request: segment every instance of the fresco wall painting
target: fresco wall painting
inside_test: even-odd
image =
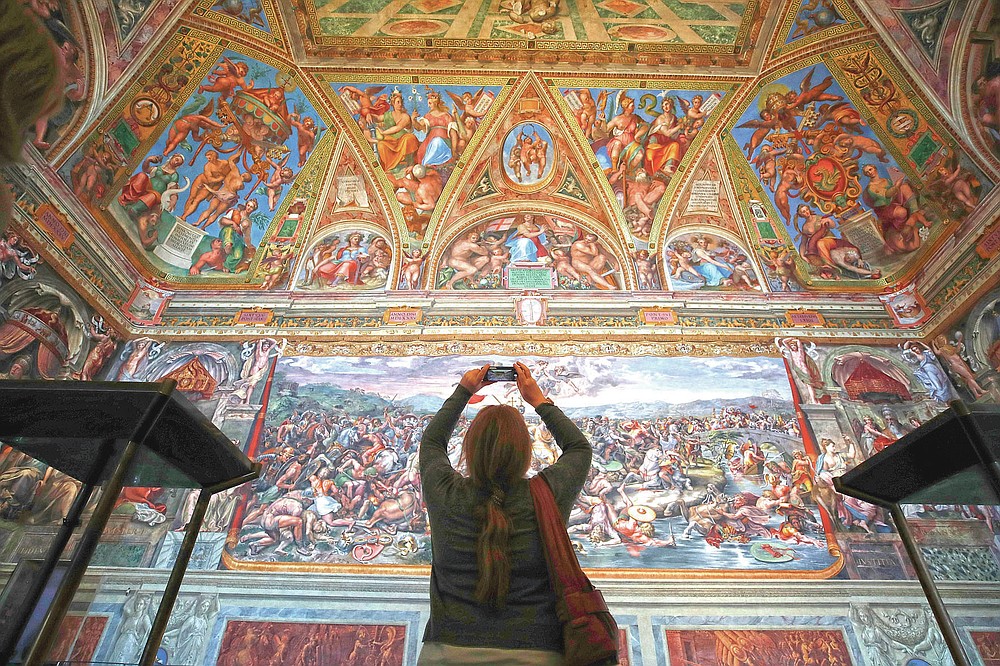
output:
[[[359,4],[334,5],[311,1],[305,3],[307,40],[315,47],[342,45],[363,37],[391,37],[421,45],[436,38],[497,41],[508,40],[512,45],[525,40],[542,40],[569,46],[575,42],[591,43],[598,48],[608,43],[629,42],[646,45],[665,44],[682,44],[717,45],[721,53],[746,36],[753,13],[743,4],[657,3],[636,2],[607,4],[585,1],[583,13],[559,0],[521,4],[505,0],[499,3],[477,2],[463,4],[427,4],[409,5],[397,13],[381,13]]]
[[[782,76],[766,86],[735,124],[732,135],[760,180],[762,193],[769,200],[797,250],[797,278],[806,285],[845,280],[875,281],[906,269],[916,252],[954,234],[992,185],[942,131],[941,127],[926,117],[926,109],[905,96],[905,88],[896,82],[876,52],[859,47],[837,51],[822,63]],[[864,120],[873,113],[879,125]],[[857,105],[863,99],[866,105],[862,114]]]
[[[417,240],[422,239],[440,198],[467,149],[473,144],[481,124],[496,117],[489,112],[502,87],[487,81],[481,87],[447,84],[364,81],[348,83],[331,82],[332,89],[360,133],[359,144],[367,145],[375,155],[402,214],[410,237]]]
[[[756,630],[741,630],[705,630],[673,631],[668,629],[665,633],[667,649],[672,664],[697,664],[701,666],[727,666],[734,663],[751,663],[762,666],[789,666],[793,664],[823,663],[846,666],[852,663],[850,653],[842,631],[830,630]]]
[[[294,288],[311,291],[379,289],[385,287],[392,262],[391,243],[382,233],[355,228],[339,229],[326,231],[309,252],[296,281]]]
[[[273,43],[280,47],[284,47],[283,32],[274,28],[281,25],[274,5],[268,0],[200,0],[193,11],[193,15],[204,17],[209,20],[243,32],[259,40]]]
[[[719,235],[704,231],[676,235],[665,245],[663,265],[666,269],[670,288],[679,291],[702,290],[725,291],[764,291],[747,251],[732,241]]]
[[[931,0],[920,2],[909,0],[879,0],[870,4],[871,10],[869,15],[889,32],[893,42],[906,56],[902,61],[909,64],[918,79],[947,107],[951,103],[950,78],[951,62],[962,21],[971,11],[970,4],[965,0]]]
[[[698,142],[699,134],[710,132],[716,121],[715,111],[722,103],[728,89],[668,89],[660,90],[609,88],[560,88],[567,106],[590,146],[635,240],[647,242],[662,213],[658,213],[660,202],[666,195],[672,179],[691,147]]]
[[[719,364],[709,359],[602,359],[576,357],[557,360],[540,358],[530,361],[539,380],[596,443],[595,464],[569,528],[585,566],[629,570],[684,570],[697,576],[737,568],[749,575],[827,577],[843,566],[809,492],[811,470],[789,395],[773,388],[784,375],[783,363],[772,358],[729,359]],[[413,565],[429,563],[427,524],[415,480],[415,449],[424,425],[450,391],[454,377],[481,360],[461,357],[343,358],[285,357],[278,363],[261,441],[249,452],[266,466],[232,528],[225,558],[228,568],[334,570],[339,565]],[[534,471],[554,462],[558,451],[544,427],[528,415],[534,437]],[[517,393],[508,385],[495,385],[481,403],[518,403]],[[725,399],[713,398],[712,380],[733,379]],[[391,378],[379,369],[392,368]]]
[[[777,27],[770,50],[769,58],[775,60],[789,53],[812,46],[823,41],[835,39],[839,36],[850,34],[863,24],[853,7],[847,3],[834,0],[795,0],[786,6],[786,11],[782,20]]]
[[[971,57],[968,63],[970,75],[967,80],[972,81],[967,93],[969,126],[973,134],[993,157],[1000,161],[1000,48],[993,44],[987,42],[980,44],[971,44]]]
[[[58,637],[50,653],[49,658],[58,660],[88,662],[92,660],[108,623],[108,617],[96,615],[84,616],[69,613],[60,627]]]
[[[53,110],[42,115],[35,123],[30,133],[30,140],[33,146],[44,154],[48,153],[75,130],[81,120],[86,99],[92,94],[93,77],[88,75],[92,49],[80,36],[82,32],[79,22],[79,8],[75,2],[51,1],[25,3],[25,10],[34,13],[50,34],[57,48],[58,85],[63,95],[62,103]]]
[[[160,0],[156,2],[149,0],[95,0],[99,28],[104,39],[104,46],[106,51],[105,74],[108,86],[113,86],[119,82],[123,74],[137,61],[145,48],[153,41],[157,34],[153,26],[161,26],[169,23],[171,16],[180,4],[180,0]]]
[[[504,217],[479,224],[460,233],[442,254],[435,284],[438,289],[491,289],[540,288],[613,290],[622,288],[624,280],[620,261],[595,231],[566,218],[526,213],[511,217]]]
[[[929,344],[941,361],[963,400],[982,400],[992,403],[1000,403],[1000,291],[995,289],[983,295],[970,309],[968,315],[949,330],[935,337]]]
[[[100,217],[107,215],[98,208],[106,206],[119,233],[123,231],[147,262],[175,280],[197,276],[215,277],[247,272],[278,210],[314,148],[327,131],[324,122],[296,81],[296,74],[283,65],[220,49],[210,42],[198,40],[194,31],[182,30],[172,51],[152,77],[154,83],[134,92],[120,119],[105,118],[110,131],[92,137],[62,171],[75,192]],[[137,165],[126,178],[122,167],[129,162]]]
[[[369,663],[387,666],[402,665],[405,643],[405,627],[392,625],[309,624],[296,622],[255,622],[230,620],[226,625],[217,662],[220,666],[263,666],[274,663],[303,664],[349,663],[364,664]]]

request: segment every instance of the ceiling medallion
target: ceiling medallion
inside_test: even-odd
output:
[[[504,138],[501,155],[501,170],[507,185],[516,192],[527,193],[536,192],[547,186],[553,177],[556,153],[551,134],[547,128],[537,121],[526,121],[515,125]]]

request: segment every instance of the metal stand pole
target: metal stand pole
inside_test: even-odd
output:
[[[71,506],[51,544],[38,570],[33,577],[30,589],[25,599],[24,610],[29,611],[37,605],[47,583],[55,570],[59,560],[69,541],[75,528],[80,524],[80,518],[95,489],[93,479],[89,479],[78,491]],[[31,612],[24,612],[12,622],[8,637],[9,643],[0,647],[0,663],[9,663],[23,632],[30,618]]]
[[[153,666],[159,646],[161,642],[193,550],[212,495],[207,489],[202,489],[192,515],[185,529],[185,535],[164,591],[141,657],[139,661],[140,666]]]
[[[259,477],[260,465],[254,464],[249,474],[220,484],[202,489],[191,518],[185,529],[185,535],[164,591],[141,657],[139,662],[140,666],[154,666],[157,651],[161,642],[188,565],[211,498],[217,493],[242,484]]]
[[[80,584],[123,486],[131,464],[139,448],[167,405],[176,382],[172,380],[165,380],[159,393],[147,409],[131,439],[126,446],[111,476],[104,485],[100,499],[83,533],[63,579],[47,612],[39,633],[25,659],[24,666],[42,666],[57,636],[59,627]],[[100,465],[106,464],[106,458]]]
[[[911,533],[906,518],[898,504],[894,503],[888,506],[894,522],[903,544],[908,553],[926,597],[939,626],[945,641],[955,662],[956,666],[971,666],[971,663],[966,656],[956,629],[939,593],[934,582],[933,577],[927,566],[919,547]]]

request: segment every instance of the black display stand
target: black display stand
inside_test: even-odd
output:
[[[20,636],[97,486],[103,490],[64,573],[40,630],[23,662],[24,666],[42,666],[61,625],[123,486],[191,488],[201,491],[155,617],[139,664],[152,666],[210,500],[214,494],[258,477],[260,464],[253,463],[217,427],[176,390],[176,382],[170,379],[157,383],[0,380],[0,441],[82,482],[82,486],[49,549],[21,612],[12,618],[5,636],[0,636],[0,664],[8,663]]]
[[[969,405],[954,400],[945,411],[840,477],[833,479],[838,492],[887,508],[890,512],[951,653],[957,666],[968,666],[970,662],[961,645],[956,629],[936,588],[932,575],[910,530],[900,504],[927,504],[994,505],[1000,503],[1000,405]]]

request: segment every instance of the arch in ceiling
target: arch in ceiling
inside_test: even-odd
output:
[[[603,226],[574,212],[562,213],[527,203],[517,207],[504,207],[472,216],[452,226],[428,261],[429,269],[424,276],[425,287],[431,289],[450,289],[461,283],[472,289],[534,288],[623,290],[634,289],[635,278],[618,239]],[[523,267],[550,271],[551,284],[531,287],[503,286],[505,270]],[[580,260],[570,260],[573,252],[591,258],[585,267]],[[593,235],[593,244],[587,241],[588,233]],[[580,245],[570,249],[576,241],[582,241]]]

